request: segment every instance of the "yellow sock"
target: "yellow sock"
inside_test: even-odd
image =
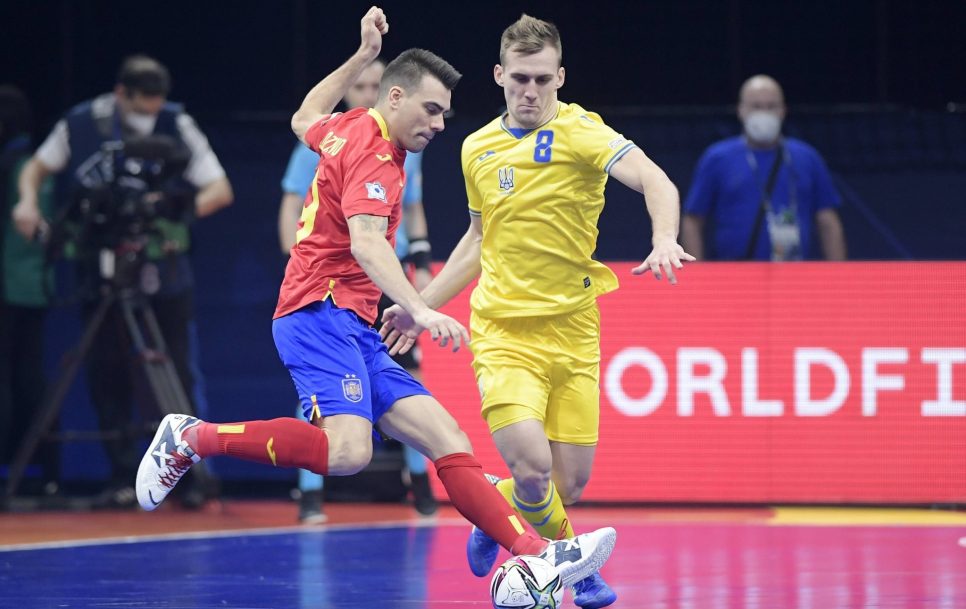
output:
[[[560,539],[573,536],[574,532],[561,500],[551,480],[547,496],[541,501],[535,504],[526,503],[517,497],[514,492],[514,482],[512,478],[506,478],[497,483],[496,487],[523,518],[529,522],[541,536],[551,539]]]

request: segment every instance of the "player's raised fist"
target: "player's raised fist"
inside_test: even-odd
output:
[[[389,26],[385,15],[381,8],[373,6],[368,11],[361,20],[361,49],[373,58],[377,57],[381,50],[382,36],[388,33]]]

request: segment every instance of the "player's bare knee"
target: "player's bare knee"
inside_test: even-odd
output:
[[[529,503],[535,503],[541,501],[548,493],[551,479],[549,467],[545,472],[538,468],[529,467],[525,463],[514,467],[510,466],[513,473],[515,492],[520,499]]]
[[[330,444],[328,469],[329,475],[351,475],[359,472],[370,462],[372,455],[372,449],[371,442],[353,442],[343,441]]]

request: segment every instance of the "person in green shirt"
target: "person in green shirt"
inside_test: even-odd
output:
[[[0,85],[0,463],[7,464],[14,459],[20,443],[42,402],[45,386],[43,359],[44,325],[52,283],[52,275],[46,267],[44,245],[38,240],[27,240],[17,232],[11,219],[11,209],[18,199],[17,183],[20,173],[31,155],[29,104],[24,94],[17,88],[9,85]],[[52,442],[35,455],[42,471],[41,476],[28,479],[26,489],[34,481],[46,493],[56,493],[59,461],[59,446]],[[46,214],[52,209],[52,183],[47,179],[39,191],[39,205]]]

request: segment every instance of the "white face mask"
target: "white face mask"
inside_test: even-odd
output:
[[[775,142],[778,138],[780,134],[782,123],[778,115],[765,111],[755,111],[748,114],[744,122],[744,130],[748,137],[754,142],[762,144],[769,144]]]
[[[124,123],[139,135],[149,135],[153,132],[157,119],[157,115],[135,112],[128,112],[124,114]]]

